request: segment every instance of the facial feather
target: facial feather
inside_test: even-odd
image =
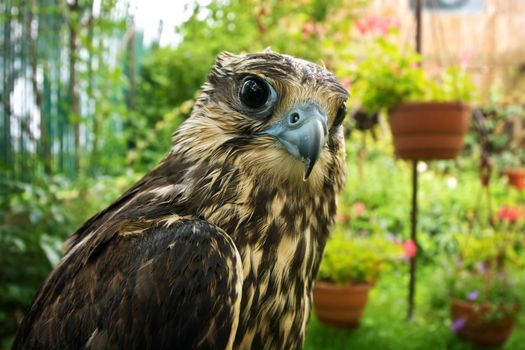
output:
[[[304,165],[285,150],[270,137],[253,137],[255,133],[275,123],[278,118],[292,106],[307,102],[316,104],[327,113],[330,125],[334,120],[339,107],[347,99],[348,94],[334,76],[322,67],[284,55],[268,52],[255,54],[237,55],[226,53],[219,55],[193,111],[191,118],[173,135],[174,146],[171,153],[178,153],[192,144],[192,151],[190,156],[194,162],[208,157],[217,162],[231,161],[248,176],[261,177],[273,187],[289,186],[300,191],[320,190],[325,177],[330,175],[327,168],[330,161],[329,150],[323,149],[320,160],[306,184],[303,183]],[[270,116],[266,118],[257,118],[246,114],[239,100],[238,94],[240,82],[246,75],[254,75],[265,79],[276,89],[279,99]],[[344,142],[341,133],[330,134],[330,138],[339,143]]]

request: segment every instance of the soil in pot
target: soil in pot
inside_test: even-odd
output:
[[[368,299],[368,295],[372,283],[340,286],[335,284],[324,282],[317,282],[314,288],[314,307],[317,317],[321,323],[339,328],[352,329],[358,327],[362,315]]]
[[[457,333],[460,338],[481,346],[499,346],[504,344],[512,334],[512,330],[516,319],[511,315],[498,319],[487,319],[486,315],[491,309],[491,305],[481,305],[459,300],[453,300],[451,308],[451,316],[453,321],[462,323],[460,328],[458,326]]]

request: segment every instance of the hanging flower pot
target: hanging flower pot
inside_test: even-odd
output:
[[[451,312],[453,323],[452,327],[457,333],[460,338],[481,346],[499,346],[504,344],[512,334],[515,319],[512,313],[508,313],[502,317],[494,318],[489,317],[490,313],[495,314],[495,308],[490,305],[482,305],[456,299],[452,301]],[[517,305],[510,305],[509,310],[514,312],[518,309]]]
[[[471,119],[471,110],[470,106],[461,102],[417,102],[413,103],[403,103],[391,110],[389,114],[389,121],[393,136],[396,156],[403,159],[416,159],[420,160],[441,159],[453,159],[458,155],[464,144],[464,137],[469,127]]]
[[[511,168],[506,171],[507,178],[508,176],[508,184],[519,190],[523,190],[525,187],[525,168]]]
[[[318,319],[323,324],[340,328],[351,329],[358,327],[362,315],[368,299],[368,294],[373,283],[354,284],[350,284],[342,286],[331,283],[323,282],[317,282],[314,288],[314,308]]]

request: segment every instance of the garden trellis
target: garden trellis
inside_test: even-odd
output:
[[[110,112],[104,113],[103,99],[116,106],[126,103],[125,94],[133,91],[126,83],[125,74],[133,79],[136,67],[127,57],[135,58],[136,54],[127,55],[127,49],[140,49],[142,45],[131,45],[123,40],[135,40],[139,43],[141,38],[134,34],[127,5],[114,1],[95,2],[91,0],[4,0],[0,5],[0,79],[1,83],[0,94],[0,165],[4,178],[25,181],[39,173],[76,175],[80,169],[80,158],[82,154],[96,155],[102,124],[117,133],[121,130],[122,118],[113,118]],[[126,66],[135,67],[131,71]]]

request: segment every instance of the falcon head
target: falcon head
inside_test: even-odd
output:
[[[184,145],[191,146],[195,161],[208,157],[212,162],[214,158],[222,158],[219,162],[225,165],[230,157],[236,167],[271,184],[281,184],[303,186],[321,186],[324,179],[330,175],[330,167],[338,166],[343,169],[344,155],[344,142],[341,124],[346,114],[345,102],[349,93],[337,80],[334,75],[321,66],[299,59],[269,51],[261,53],[238,55],[223,53],[219,55],[190,117],[174,136],[174,152],[184,152]]]

